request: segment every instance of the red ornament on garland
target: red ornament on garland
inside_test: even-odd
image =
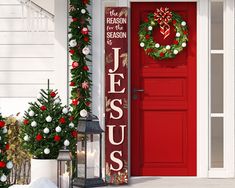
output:
[[[79,102],[78,99],[73,99],[72,102],[73,105],[76,106],[77,106]]]
[[[177,22],[178,21],[174,20],[171,22],[175,25]]]
[[[5,168],[6,164],[4,161],[0,161],[0,168]]]
[[[75,50],[71,49],[68,51],[73,55],[75,52]]]
[[[54,141],[58,141],[57,142],[61,140],[61,137],[59,135],[55,135],[54,137]]]
[[[164,57],[165,54],[162,52],[160,53],[160,57]]]
[[[72,116],[70,116],[69,120],[72,122],[74,119],[74,117]]]
[[[85,5],[89,3],[89,0],[82,0],[83,4],[85,4]]]
[[[177,45],[179,42],[176,40],[174,40],[173,44]]]
[[[89,31],[88,28],[84,27],[85,28],[82,28],[81,32],[83,35],[87,35]]]
[[[29,124],[29,120],[26,119],[23,121],[24,125],[28,125]]]
[[[5,126],[5,122],[4,121],[0,121],[0,128],[4,127]]]
[[[150,39],[150,35],[147,34],[145,37],[147,40]]]
[[[78,20],[78,18],[72,18],[73,22],[77,22]]]
[[[79,65],[79,63],[75,61],[72,63],[72,68],[74,69],[78,67]]]
[[[145,22],[147,23],[149,20],[148,18],[145,18],[144,21]]]
[[[56,95],[56,93],[55,92],[51,92],[50,95],[53,99]]]
[[[43,111],[45,111],[47,109],[46,106],[41,106],[40,110],[41,109]]]
[[[78,133],[77,131],[72,131],[71,133],[72,137],[76,138]]]
[[[89,87],[89,83],[86,81],[85,80],[82,84],[82,88],[84,89],[88,89]]]
[[[90,106],[91,103],[88,101],[87,103],[86,101],[86,106]]]
[[[66,123],[66,119],[63,117],[62,116],[59,120],[59,121],[61,124],[65,124]]]
[[[89,42],[89,37],[85,36],[84,39],[85,42]]]
[[[70,85],[71,86],[75,86],[75,82],[72,82],[71,80]]]
[[[36,137],[37,142],[38,141],[42,140],[42,135],[40,134],[39,133]]]
[[[89,69],[89,67],[87,66],[83,66],[83,70],[86,71],[90,70]]]
[[[10,145],[8,144],[6,144],[5,149],[8,150],[10,149]]]

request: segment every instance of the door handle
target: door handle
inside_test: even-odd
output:
[[[144,92],[144,89],[135,89],[134,87],[133,92],[133,98],[134,100],[138,99],[137,92]]]

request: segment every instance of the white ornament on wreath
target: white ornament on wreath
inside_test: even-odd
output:
[[[186,26],[186,22],[184,21],[182,21],[181,24],[182,26]]]
[[[88,47],[84,47],[82,51],[82,52],[84,55],[88,55],[90,53],[90,49]]]
[[[35,115],[34,111],[31,110],[29,113],[29,116],[32,117]]]
[[[149,26],[148,29],[150,31],[152,31],[153,27],[151,26]]]
[[[74,36],[70,33],[68,35],[69,40],[70,39]]]
[[[81,9],[81,13],[84,14],[86,13],[86,10],[85,9]]]
[[[24,141],[28,141],[29,140],[29,136],[27,135],[24,136]]]
[[[47,116],[46,119],[47,122],[51,122],[52,120],[51,116]]]
[[[85,109],[84,109],[80,111],[80,116],[83,117],[87,117],[88,113]]]
[[[140,47],[144,47],[145,45],[142,41],[140,44]]]
[[[46,155],[50,153],[50,149],[48,148],[46,148],[45,147],[44,152]]]
[[[12,169],[13,168],[13,164],[12,161],[9,161],[6,165],[7,169]]]
[[[174,50],[173,52],[176,56],[178,54],[178,50]]]
[[[36,127],[37,125],[37,124],[34,120],[31,124],[32,127]]]
[[[181,36],[179,32],[177,32],[176,35],[176,37],[180,37]]]
[[[62,112],[64,113],[62,114],[67,114],[68,112],[68,108],[64,107],[66,108],[63,108]]]
[[[62,130],[60,126],[57,126],[55,130],[57,131],[55,132],[61,132],[61,130]]]
[[[74,123],[71,122],[69,125],[70,128],[73,128],[74,127]]]
[[[71,40],[69,43],[70,47],[74,47],[78,45],[77,44],[76,40]]]
[[[157,42],[155,45],[156,48],[159,48],[160,46],[159,42],[158,44]]]
[[[7,179],[6,175],[4,174],[2,174],[1,179],[0,177],[1,182],[5,182]]]
[[[185,43],[186,42],[182,43],[182,47],[186,47],[188,45]]]
[[[69,146],[70,144],[69,140],[66,139],[64,142],[64,146]]]
[[[46,134],[48,134],[50,132],[49,128],[44,128],[43,132]]]
[[[166,45],[166,49],[169,50],[171,48],[170,45]]]

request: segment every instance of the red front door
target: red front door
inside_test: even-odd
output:
[[[196,3],[161,3],[163,2],[139,3],[131,3],[131,87],[132,91],[131,110],[131,176],[196,176]],[[188,26],[189,34],[189,40],[186,48],[173,59],[161,60],[154,60],[145,53],[139,42],[138,36],[139,26],[144,20],[150,12],[154,12],[159,7],[166,7],[178,14],[185,20]],[[172,44],[174,40],[176,33],[173,26],[171,24],[171,34],[165,40],[158,27],[154,29],[153,33],[154,39],[163,45]]]

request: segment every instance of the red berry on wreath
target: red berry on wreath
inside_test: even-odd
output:
[[[152,52],[152,49],[150,48],[149,47],[146,51],[146,53],[148,53]]]
[[[89,37],[85,36],[84,39],[85,42],[88,42],[89,41]]]
[[[6,164],[4,161],[0,161],[0,168],[5,168]]]
[[[147,34],[145,37],[147,40],[150,39],[150,35]]]
[[[76,106],[77,106],[79,101],[77,100],[79,99],[73,99],[72,102],[73,105]]]
[[[75,52],[76,51],[72,49],[70,50],[68,51],[73,55]]]
[[[72,82],[71,80],[70,85],[71,86],[75,86],[75,82]]]
[[[90,106],[91,103],[88,101],[87,103],[86,101],[86,106]]]
[[[69,120],[72,121],[74,120],[74,117],[72,116],[70,116]]]
[[[58,141],[57,142],[61,140],[61,137],[59,135],[55,135],[54,137],[54,141]]]
[[[38,141],[42,140],[42,135],[40,134],[39,133],[36,137],[37,142]]]
[[[189,33],[187,31],[183,31],[183,34],[187,35]]]
[[[63,117],[62,116],[59,120],[59,121],[61,124],[65,124],[66,122],[65,118]]]
[[[179,42],[176,40],[174,40],[173,44],[177,45]]]
[[[87,66],[83,66],[83,70],[86,71],[90,70],[89,69],[89,67]]]
[[[8,144],[6,144],[5,149],[8,150],[10,149],[10,145]]]
[[[26,119],[23,121],[24,125],[28,125],[29,124],[29,120]]]
[[[78,20],[78,18],[72,18],[73,22],[77,22]]]
[[[75,61],[72,63],[72,67],[73,69],[78,67],[79,65],[79,63]]]
[[[147,23],[149,20],[148,18],[145,18],[144,21],[145,22]]]
[[[43,111],[45,111],[47,109],[46,106],[43,105],[43,107],[42,105],[40,109]]]
[[[175,20],[173,20],[172,23],[175,24],[178,22]]]
[[[160,55],[160,57],[164,57],[165,54],[162,52],[158,55]]]
[[[4,127],[5,126],[5,122],[4,121],[0,121],[0,128]]]
[[[72,131],[71,134],[72,137],[76,138],[78,133],[77,131]]]
[[[50,94],[50,95],[53,99],[56,95],[56,93],[52,91]]]

